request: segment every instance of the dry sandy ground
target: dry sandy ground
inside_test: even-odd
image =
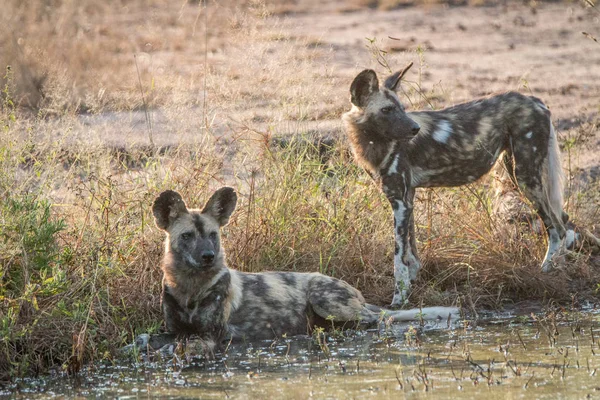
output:
[[[366,9],[348,11],[345,2],[331,1],[319,5],[310,3],[299,12],[265,18],[256,29],[256,38],[250,45],[239,38],[224,37],[218,46],[220,50],[208,53],[208,60],[215,77],[206,84],[211,135],[222,136],[271,132],[284,135],[310,130],[329,135],[342,135],[340,116],[348,107],[348,91],[351,80],[362,68],[374,68],[385,74],[385,68],[378,64],[367,47],[367,38],[375,38],[392,68],[400,68],[410,61],[416,62],[404,87],[407,91],[418,82],[429,98],[429,104],[414,93],[404,98],[411,109],[410,99],[416,102],[411,108],[444,107],[497,91],[515,90],[541,97],[549,106],[562,139],[574,138],[576,142],[573,164],[579,168],[578,177],[596,176],[600,171],[598,150],[600,146],[600,44],[581,32],[600,37],[600,11],[575,3],[542,3],[534,7],[517,3],[486,7],[415,6],[389,11]],[[117,112],[83,116],[72,130],[86,137],[94,137],[118,144],[137,144],[149,141],[144,112],[121,113]],[[154,140],[160,145],[170,145],[197,139],[204,126],[202,105],[193,107],[174,107],[151,110]],[[201,53],[179,57],[175,51],[152,55],[156,72],[175,62],[181,71],[202,68],[203,57]],[[310,103],[304,111],[293,110],[293,97],[295,93]],[[256,85],[272,86],[274,90],[261,97],[252,93]],[[278,87],[283,77],[292,84]],[[214,106],[216,96],[222,105]],[[228,95],[226,86],[233,88]]]
[[[555,122],[562,136],[577,135],[580,141],[576,164],[583,170],[596,176],[600,173],[600,133],[598,116],[600,111],[600,44],[585,36],[582,31],[600,37],[600,14],[594,9],[583,9],[576,4],[546,4],[535,9],[518,4],[501,7],[414,7],[389,12],[367,11],[345,14],[308,15],[290,18],[288,22],[291,29],[298,33],[305,31],[302,27],[311,26],[311,32],[324,32],[319,37],[325,45],[332,47],[334,62],[342,75],[351,77],[366,62],[364,54],[365,37],[383,38],[383,48],[392,52],[400,52],[397,58],[418,63],[418,58],[411,51],[419,45],[426,47],[425,56],[426,67],[423,77],[423,88],[432,89],[442,97],[439,106],[446,106],[498,91],[519,90],[542,98],[551,108]],[[577,127],[581,129],[566,132]],[[395,67],[403,65],[400,61]]]

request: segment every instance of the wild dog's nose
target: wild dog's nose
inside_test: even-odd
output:
[[[413,135],[419,134],[418,133],[420,130],[420,126],[417,124],[415,122],[412,128],[412,131]]]
[[[215,256],[215,255],[214,251],[210,250],[206,251],[203,251],[201,256],[202,256],[203,261],[208,262],[212,262]]]

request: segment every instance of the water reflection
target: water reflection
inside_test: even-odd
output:
[[[600,396],[600,353],[598,315],[592,311],[537,314],[535,318],[529,316],[495,315],[490,321],[476,325],[415,327],[407,325],[395,325],[379,331],[341,332],[327,336],[320,345],[314,338],[304,337],[230,345],[226,352],[212,360],[186,355],[165,358],[155,355],[93,364],[76,378],[50,377],[42,379],[25,379],[4,390],[17,398],[76,397],[169,398],[333,398],[395,398],[399,396],[447,398],[580,398]]]

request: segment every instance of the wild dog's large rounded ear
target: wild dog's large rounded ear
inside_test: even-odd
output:
[[[351,103],[358,107],[362,108],[366,106],[368,99],[371,95],[379,90],[379,82],[375,71],[367,68],[357,75],[353,81],[350,88],[351,98]]]
[[[222,187],[215,192],[208,201],[202,211],[203,214],[207,214],[214,218],[218,222],[220,226],[226,225],[229,221],[229,219],[236,206],[237,200],[237,195],[234,189],[230,187]]]
[[[180,194],[172,190],[168,190],[161,193],[154,201],[152,209],[156,225],[161,229],[165,230],[180,216],[189,212]]]
[[[413,65],[413,62],[410,62],[405,68],[387,77],[384,83],[384,87],[385,87],[390,90],[395,91],[396,91],[398,85],[403,77]]]

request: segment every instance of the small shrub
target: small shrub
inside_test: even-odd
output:
[[[16,364],[30,364],[27,349],[23,344],[32,327],[36,325],[41,305],[54,296],[59,296],[64,292],[68,285],[65,273],[61,266],[62,253],[57,243],[57,234],[64,230],[65,225],[63,220],[55,218],[51,215],[51,206],[48,200],[38,198],[29,194],[13,198],[6,195],[0,205],[0,261],[1,265],[0,276],[0,301],[3,306],[0,315],[0,341],[5,365],[0,365],[1,370],[10,370]],[[14,352],[18,349],[18,357]],[[18,361],[19,355],[24,357]]]

